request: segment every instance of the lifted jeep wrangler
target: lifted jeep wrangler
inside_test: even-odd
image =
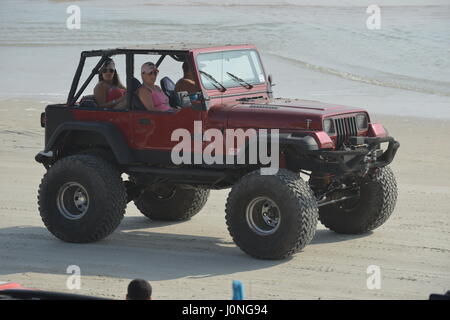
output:
[[[303,249],[313,239],[318,219],[328,228],[338,233],[353,234],[365,233],[382,225],[393,212],[397,197],[396,179],[389,166],[400,146],[380,124],[372,123],[366,110],[303,100],[273,99],[272,94],[272,79],[265,72],[256,48],[251,45],[214,47],[170,46],[147,48],[123,48],[82,52],[66,103],[47,106],[40,123],[45,129],[45,149],[35,157],[47,170],[39,188],[38,200],[40,215],[49,231],[63,241],[80,243],[96,241],[105,238],[117,228],[124,216],[127,203],[132,201],[143,214],[153,220],[187,220],[199,212],[206,203],[210,189],[232,188],[227,200],[225,212],[228,229],[236,244],[245,252],[254,257],[264,259],[283,259]],[[223,133],[229,129],[277,129],[276,142],[280,169],[274,174],[261,174],[267,163],[248,161],[251,141],[260,137],[247,137],[235,148],[222,150],[224,156],[243,157],[245,161],[229,163],[174,163],[172,152],[178,141],[173,141],[173,132],[179,128],[193,135],[192,144],[198,139],[194,123],[200,123],[202,133],[211,128]],[[173,82],[167,77],[161,78],[161,87],[169,99],[173,112],[154,112],[143,109],[135,92],[141,83],[134,77],[134,59],[136,55],[158,56],[157,67],[168,57],[179,62],[186,62],[193,72],[198,93],[175,92]],[[119,110],[98,107],[94,98],[80,97],[107,58],[124,54],[126,63],[127,109]],[[86,58],[100,59],[86,80],[77,91]],[[202,141],[201,152],[209,145]],[[121,180],[124,174],[128,176],[128,181]],[[195,158],[195,149],[189,156]]]

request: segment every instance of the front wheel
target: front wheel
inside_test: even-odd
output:
[[[397,198],[397,186],[394,174],[389,167],[384,167],[376,170],[366,182],[360,186],[360,196],[355,200],[349,200],[321,207],[319,211],[319,219],[326,227],[338,233],[347,234],[361,234],[373,230],[381,225],[389,218],[395,207]]]
[[[285,169],[280,169],[276,175],[261,175],[259,170],[250,173],[243,177],[232,189],[228,197],[226,207],[226,220],[229,232],[236,244],[245,252],[254,257],[262,259],[283,259],[301,250],[311,241],[315,233],[318,216],[317,202],[311,189],[296,173]]]

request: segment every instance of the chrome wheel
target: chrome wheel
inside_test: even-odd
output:
[[[274,201],[267,197],[257,197],[250,202],[247,206],[246,211],[246,219],[249,226],[252,231],[256,233],[264,236],[272,234],[278,229],[281,221],[281,216],[279,208]]]
[[[87,212],[89,207],[89,196],[86,190],[83,186],[78,183],[74,182],[68,182],[61,187],[58,192],[57,201],[57,206],[60,213],[66,218],[70,220],[78,220],[82,218]]]

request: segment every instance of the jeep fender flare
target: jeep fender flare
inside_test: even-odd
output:
[[[116,159],[119,164],[128,164],[133,162],[133,158],[130,150],[122,134],[116,126],[110,123],[100,122],[80,122],[75,121],[71,122],[66,122],[59,125],[52,134],[47,143],[45,149],[41,154],[50,154],[50,153],[58,142],[60,137],[70,132],[74,132],[78,131],[83,132],[94,132],[100,134],[105,140],[113,152]]]
[[[314,137],[308,133],[300,134],[284,133],[279,135],[280,137],[280,145],[294,145],[297,150],[301,152],[305,152],[318,150],[320,149],[319,145]]]
[[[307,152],[319,150],[319,145],[316,140],[313,136],[306,133],[301,135],[289,133],[279,133],[274,137],[277,138],[278,136],[278,141],[279,147],[290,145],[295,147],[298,152]],[[242,153],[247,151],[251,143],[259,143],[258,139],[263,139],[267,141],[271,141],[272,135],[270,132],[265,134],[260,134],[249,139],[246,139],[243,149],[239,150],[239,156],[243,155]]]
[[[251,148],[251,144],[258,146],[257,148],[259,149],[259,144],[261,139],[271,143],[273,136],[278,143],[278,152],[281,152],[284,147],[289,146],[293,147],[297,153],[301,153],[308,154],[312,151],[316,151],[320,149],[319,145],[316,140],[313,136],[306,133],[300,135],[296,134],[288,133],[280,133],[276,134],[268,133],[259,133],[257,136],[253,136],[245,140],[245,144],[238,150],[238,154],[234,155],[236,159],[242,158],[246,159],[246,154]]]

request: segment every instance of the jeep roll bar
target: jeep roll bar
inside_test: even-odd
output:
[[[97,64],[92,70],[90,74],[76,94],[75,95],[75,91],[78,85],[84,65],[86,57],[81,56],[79,64],[75,75],[75,76],[73,80],[67,101],[67,105],[73,105],[81,95],[88,85],[92,79],[98,72],[99,69],[104,62],[108,57],[109,56],[102,56],[102,57]]]
[[[127,81],[126,79],[127,88],[131,88],[131,82],[134,75],[134,54],[150,54],[161,55],[156,64],[158,68],[167,55],[180,62],[185,60],[189,50],[170,50],[148,49],[125,49],[119,48],[117,49],[98,50],[84,51],[81,53],[80,60],[72,82],[68,97],[66,102],[68,106],[74,105],[93,78],[98,72],[100,68],[107,58],[116,55],[126,55],[126,71]],[[77,89],[85,63],[87,57],[96,57],[100,56],[101,58],[92,70],[90,74],[77,92]],[[132,99],[132,94],[127,94],[127,105],[131,107]]]

